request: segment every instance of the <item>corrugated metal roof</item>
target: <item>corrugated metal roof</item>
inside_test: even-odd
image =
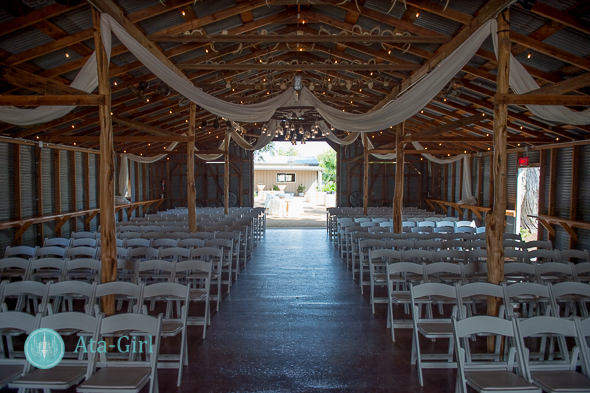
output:
[[[14,17],[9,11],[2,9],[0,9],[0,23],[4,23],[14,19]]]
[[[341,8],[328,5],[315,5],[311,7],[312,11],[313,11],[319,14],[325,15],[344,22],[347,12],[346,10]]]
[[[17,32],[3,36],[0,40],[0,48],[8,52],[13,55],[29,50],[54,41],[51,37],[33,27],[28,27]]]
[[[217,21],[212,23],[205,26],[205,31],[209,34],[216,34],[220,33],[224,30],[229,30],[243,25],[240,15],[234,15],[234,16]]]
[[[510,29],[524,35],[529,35],[544,25],[548,22],[546,19],[529,12],[523,10],[515,7],[510,8]]]
[[[384,13],[387,13],[391,7],[391,1],[375,0],[367,0],[364,5],[364,7],[377,11]],[[401,19],[401,18],[405,12],[405,9],[402,1],[398,1],[392,11],[388,15],[392,16],[396,18]]]
[[[564,11],[569,9],[580,3],[580,0],[561,0],[557,1],[553,0],[539,0],[540,3],[543,3],[551,6],[556,9]]]
[[[524,65],[527,65],[543,71],[551,73],[567,65],[567,64],[554,58],[545,55],[534,51],[530,51],[531,55],[531,59],[527,59],[529,51],[526,51],[516,56],[516,59]]]
[[[450,36],[454,35],[463,25],[462,24],[428,12],[426,11],[421,11],[419,17],[415,20],[414,24],[421,27],[440,33],[445,35]]]
[[[463,12],[470,15],[474,15],[488,0],[471,0],[465,1],[449,0],[447,8],[455,9],[455,10]],[[431,2],[442,6],[445,0],[430,0]]]
[[[557,32],[542,42],[549,44],[581,57],[586,57],[590,55],[590,35],[584,34],[572,29],[567,28]]]
[[[198,1],[193,4],[193,8],[198,17],[202,18],[203,17],[214,13],[227,8],[233,7],[237,4],[235,0],[218,0],[212,1]]]
[[[180,12],[166,12],[168,13],[161,14],[140,22],[138,23],[147,35],[152,34],[171,27],[181,24],[185,22]]]
[[[51,69],[80,59],[83,56],[81,56],[73,50],[66,47],[65,49],[50,53],[36,58],[32,60],[33,63],[45,70]],[[67,50],[69,57],[64,56]],[[74,70],[76,75],[80,71]]]
[[[117,0],[117,3],[125,12],[127,14],[133,13],[155,5],[160,4],[160,0]]]
[[[285,6],[278,6],[272,5],[269,7],[265,6],[256,8],[251,11],[253,16],[254,20],[257,20],[274,14],[279,13],[286,10],[288,8]]]
[[[70,34],[73,34],[80,31],[88,29],[93,27],[92,16],[87,7],[83,8],[80,8],[70,12],[66,13],[50,20],[53,23]]]

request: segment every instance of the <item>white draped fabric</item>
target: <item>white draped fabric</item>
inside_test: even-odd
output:
[[[590,109],[580,112],[576,112],[566,107],[557,105],[526,105],[527,109],[531,111],[536,116],[553,122],[574,125],[585,125],[590,124]],[[519,63],[511,53],[510,58],[510,65],[509,82],[510,86],[516,94],[525,94],[540,87],[520,62]],[[495,52],[497,58],[497,23],[491,24],[491,31]]]
[[[118,181],[119,185],[119,196],[124,197],[127,195],[129,178],[128,157],[125,155],[121,155],[121,161],[119,171],[119,177]]]

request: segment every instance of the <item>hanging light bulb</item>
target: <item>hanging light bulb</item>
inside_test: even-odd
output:
[[[346,89],[349,90],[352,88],[352,81],[348,80],[346,82]]]
[[[309,90],[312,91],[314,91],[315,87],[314,83],[312,82],[310,82],[309,86]]]
[[[299,135],[300,134],[304,134],[304,129],[302,125],[301,124],[298,130]]]
[[[213,125],[214,128],[217,129],[221,126],[220,125],[218,118],[216,117],[214,122]]]

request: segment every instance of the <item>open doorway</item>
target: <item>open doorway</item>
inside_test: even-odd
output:
[[[336,206],[335,180],[336,168],[336,153],[325,141],[310,141],[305,144],[292,145],[291,142],[272,142],[263,149],[255,153],[254,160],[254,175],[253,179],[256,192],[254,200],[256,208],[264,206],[267,210],[267,227],[326,227],[326,208]]]
[[[537,220],[528,216],[531,215],[537,215],[539,210],[538,202],[539,200],[539,188],[540,168],[536,167],[518,168],[517,189],[516,214],[516,231],[521,234],[523,241],[537,240]]]

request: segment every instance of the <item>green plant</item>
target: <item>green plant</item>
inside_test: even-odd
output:
[[[297,192],[300,193],[304,193],[305,188],[307,188],[302,184],[300,184],[297,188]]]
[[[327,183],[322,186],[322,191],[325,192],[332,192],[336,191],[336,187],[335,182],[332,181]]]
[[[272,187],[272,191],[279,191],[279,188],[275,183]]]

